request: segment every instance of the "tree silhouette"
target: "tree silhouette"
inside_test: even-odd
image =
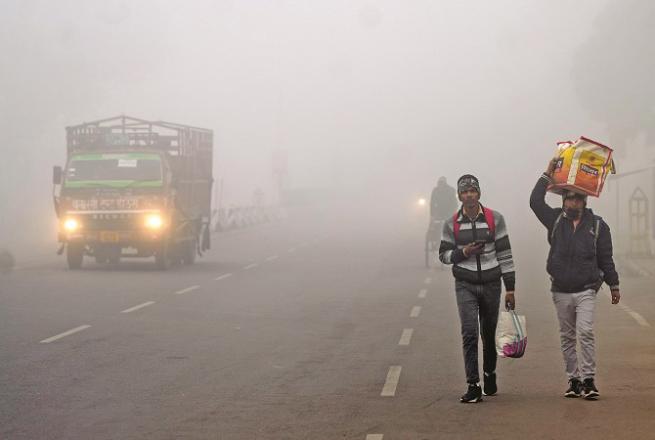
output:
[[[647,145],[655,146],[655,2],[648,0],[611,0],[607,7],[598,17],[594,23],[594,28],[588,41],[581,47],[573,64],[573,77],[576,89],[583,106],[589,111],[592,118],[607,125],[611,145],[616,146],[623,144],[641,134],[645,135]]]

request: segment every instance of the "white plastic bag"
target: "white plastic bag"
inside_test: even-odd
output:
[[[514,310],[507,312],[502,310],[500,313],[495,337],[497,354],[501,357],[515,358],[519,358],[524,355],[527,344],[526,319],[524,315],[517,315]]]

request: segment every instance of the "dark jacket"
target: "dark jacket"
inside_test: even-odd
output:
[[[610,228],[601,218],[593,214],[592,209],[585,209],[579,225],[574,230],[572,221],[565,217],[561,218],[551,239],[554,224],[562,212],[562,208],[553,208],[546,204],[545,197],[551,178],[544,174],[540,178],[533,189],[530,200],[530,206],[540,221],[548,229],[548,238],[551,246],[548,256],[547,271],[551,277],[553,292],[573,293],[578,292],[591,288],[598,290],[604,280],[611,288],[619,288],[619,277],[614,264]],[[599,228],[597,241],[595,234],[597,219]]]
[[[458,208],[458,203],[455,189],[451,187],[447,184],[443,183],[444,184],[438,184],[433,190],[431,194],[430,209],[430,216],[435,219],[440,220],[444,220],[450,217],[452,217]]]

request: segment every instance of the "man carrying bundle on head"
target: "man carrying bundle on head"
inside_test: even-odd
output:
[[[553,183],[552,176],[558,163],[558,157],[550,161],[546,171],[538,180],[531,194],[530,206],[541,223],[547,228],[550,247],[547,263],[547,270],[552,282],[551,291],[559,322],[561,346],[570,387],[564,393],[564,397],[583,397],[589,400],[598,399],[599,393],[595,383],[595,342],[593,328],[596,294],[604,281],[611,287],[611,304],[618,304],[620,298],[619,281],[612,255],[612,241],[609,227],[601,217],[595,215],[587,206],[587,195],[567,190],[562,193],[562,208],[552,208],[544,200],[549,186]],[[580,344],[581,357],[579,363],[576,348],[578,340]]]

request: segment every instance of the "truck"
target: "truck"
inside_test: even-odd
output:
[[[55,166],[53,170],[53,196],[58,225],[59,255],[65,252],[69,270],[81,269],[85,257],[95,258],[97,264],[116,264],[123,258],[144,258],[153,257],[157,268],[164,270],[175,264],[193,264],[198,256],[210,248],[210,230],[213,157],[213,130],[162,121],[150,121],[122,115],[92,122],[66,127],[67,153],[65,167]]]

